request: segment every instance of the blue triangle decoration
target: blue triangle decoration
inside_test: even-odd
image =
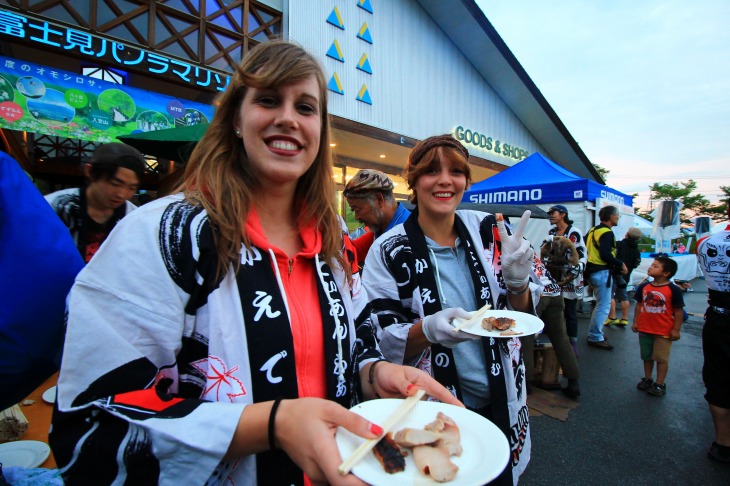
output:
[[[337,7],[335,6],[330,14],[327,19],[327,23],[329,23],[345,31],[344,23]]]
[[[342,87],[342,85],[336,72],[335,72],[331,78],[327,86],[329,90],[339,94],[344,95],[344,91]]]
[[[372,74],[372,70],[369,61],[366,54],[364,52],[363,54],[359,61],[357,65],[357,69],[358,69],[365,72],[369,74]]]
[[[340,46],[337,40],[335,39],[326,54],[327,56],[332,58],[341,62],[345,62]]]
[[[373,14],[373,11],[372,6],[370,0],[358,0],[357,6],[370,13]]]
[[[359,101],[372,105],[372,100],[371,98],[368,90],[366,84],[363,84],[363,85],[356,99]]]
[[[373,40],[370,33],[368,26],[366,22],[364,22],[359,31],[357,35],[357,37],[371,44],[373,44]]]

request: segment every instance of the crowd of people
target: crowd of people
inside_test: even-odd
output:
[[[541,246],[541,255],[535,254],[531,276],[541,289],[533,312],[544,322],[543,334],[549,339],[567,385],[560,390],[570,398],[577,399],[580,395],[577,339],[578,334],[577,303],[583,301],[585,288],[590,288],[594,301],[587,337],[587,346],[609,351],[615,348],[603,335],[603,326],[628,327],[632,299],[636,304],[631,330],[639,334],[639,354],[645,368],[636,388],[658,398],[665,395],[670,351],[673,342],[680,339],[682,323],[688,319],[682,293],[691,290],[689,282],[673,280],[679,265],[665,254],[658,254],[647,270],[647,277],[633,289],[633,300],[629,294],[631,274],[642,262],[638,244],[642,234],[638,228],[630,227],[622,240],[616,241],[612,228],[617,227],[620,216],[617,206],[604,206],[598,213],[600,223],[583,236],[573,225],[566,206],[557,204],[547,210],[551,228]],[[411,221],[381,239],[377,239],[384,231],[403,221],[393,220],[393,215],[407,210],[394,201],[386,212],[376,210],[374,197],[365,206],[361,199],[353,199],[346,189],[345,194],[356,219],[371,229],[364,237],[353,233],[355,246],[367,252],[375,239],[376,252],[367,257],[375,269],[364,269],[364,280],[377,283],[379,303],[386,323],[397,325],[384,333],[387,349],[395,350],[395,359],[411,358],[430,367],[430,356],[418,355],[422,348],[412,346],[419,336],[407,315],[417,319],[419,310],[412,308],[409,313],[405,303],[411,303],[409,293],[399,294],[395,285],[403,285],[407,279],[400,281],[398,269],[406,267],[401,260],[389,259],[389,254],[406,241],[413,253],[419,245],[422,258],[434,269],[441,306],[448,302],[469,309],[479,306],[462,287],[469,275],[464,256],[460,256],[461,234],[446,240],[444,247],[426,235],[427,258]],[[727,321],[728,309],[726,290],[712,289],[709,310],[715,317],[702,335],[706,361],[702,372],[708,391],[706,396],[716,429],[716,438],[708,452],[708,458],[722,462],[730,462],[728,398],[730,383],[719,375],[730,361]],[[460,397],[474,409],[480,393],[470,391],[469,377],[458,374],[459,364],[468,362],[467,336],[444,335],[426,339],[430,354],[439,352],[437,344],[450,349],[458,371],[451,388],[462,387]],[[726,248],[728,237],[713,237],[713,245],[697,245],[701,267],[711,287],[727,287],[729,281],[717,276],[730,266],[730,254]],[[386,194],[392,191],[393,184],[384,173],[372,170],[362,170],[346,186],[385,187]],[[520,337],[528,395],[531,385],[542,386],[533,380],[534,367],[533,348],[536,341],[532,336]],[[673,249],[676,254],[687,250],[678,238]],[[420,270],[416,284],[433,280],[420,275],[430,271]],[[412,170],[413,153],[405,172],[406,178]],[[417,275],[413,268],[403,275]],[[481,224],[488,229],[489,224],[484,220]]]
[[[335,432],[340,426],[365,439],[379,438],[384,429],[348,409],[366,399],[410,397],[422,388],[432,399],[468,409],[494,423],[508,438],[510,463],[492,484],[516,484],[530,459],[531,445],[527,400],[533,376],[533,336],[492,339],[454,330],[454,319],[469,319],[478,308],[506,309],[540,316],[567,381],[562,393],[575,400],[580,396],[577,305],[589,285],[596,300],[587,335],[588,347],[611,351],[603,325],[628,325],[629,303],[624,284],[636,265],[636,234],[631,230],[617,246],[612,229],[618,224],[618,208],[606,205],[598,213],[601,223],[582,236],[562,204],[547,210],[552,226],[538,253],[524,236],[529,210],[512,226],[501,215],[457,208],[471,181],[468,150],[450,135],[429,136],[413,147],[404,170],[413,210],[395,200],[391,178],[375,169],[362,170],[348,182],[343,193],[357,220],[369,229],[353,241],[344,229],[335,204],[326,79],[316,58],[294,43],[271,40],[249,51],[219,99],[211,125],[192,153],[176,193],[135,208],[129,201],[141,183],[145,157],[127,144],[103,144],[84,168],[85,186],[45,197],[67,228],[86,265],[76,277],[67,302],[65,337],[50,443],[64,480],[70,484],[123,482],[200,484],[227,481],[243,484],[363,484],[355,475],[342,476]],[[677,263],[659,255],[648,271],[653,280],[638,286],[632,330],[638,333],[644,376],[636,387],[656,396],[665,395],[670,345],[680,337],[682,293],[671,281]],[[730,382],[719,370],[729,362],[730,279],[709,273],[710,301],[705,337],[707,399],[717,430],[709,457],[730,462]],[[712,237],[697,246],[708,273],[718,267],[707,259],[727,250],[728,241]]]

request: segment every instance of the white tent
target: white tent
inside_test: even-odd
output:
[[[641,230],[642,234],[645,236],[650,236],[652,232],[653,228],[653,223],[637,215],[635,215],[633,219],[633,226]]]

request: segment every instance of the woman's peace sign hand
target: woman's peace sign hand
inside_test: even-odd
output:
[[[521,289],[528,284],[530,271],[534,254],[534,250],[531,247],[529,241],[523,238],[527,223],[531,214],[531,210],[526,210],[521,217],[515,228],[514,234],[509,234],[504,222],[504,218],[502,214],[496,214],[497,226],[501,243],[502,261],[502,270],[504,281],[508,288],[515,290]]]

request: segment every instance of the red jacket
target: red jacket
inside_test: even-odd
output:
[[[326,390],[323,327],[316,281],[317,277],[314,260],[315,255],[321,251],[322,241],[320,232],[316,230],[313,224],[302,229],[299,233],[304,245],[300,252],[291,258],[278,248],[270,244],[264,233],[257,212],[253,208],[246,221],[246,232],[253,244],[259,248],[273,250],[281,279],[285,299],[287,303],[294,344],[296,373],[298,378],[298,389],[299,397],[310,397],[327,398]]]

